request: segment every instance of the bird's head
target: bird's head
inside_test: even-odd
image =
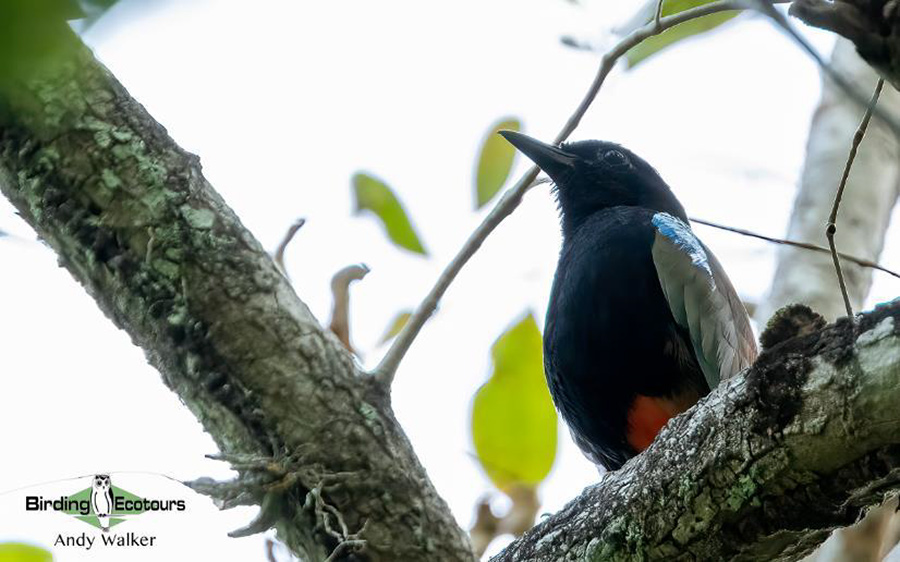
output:
[[[628,149],[611,142],[591,140],[564,144],[559,147],[544,143],[526,135],[510,131],[503,131],[499,133],[544,171],[554,182],[563,223],[564,230],[572,229],[595,212],[617,206],[636,206],[671,214],[687,221],[685,211],[668,186],[652,166]]]

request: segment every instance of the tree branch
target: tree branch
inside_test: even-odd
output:
[[[292,223],[279,243],[273,255],[273,259],[275,263],[284,275],[289,278],[285,264],[285,253],[287,248],[299,230],[304,226],[306,222],[304,218],[299,218]]]
[[[493,562],[580,560],[797,560],[826,538],[832,529],[854,523],[863,512],[900,488],[900,303],[900,299],[861,316],[858,332],[844,319],[824,329],[788,340],[766,350],[747,372],[724,383],[692,409],[670,421],[647,451],[612,473],[504,550]]]
[[[879,74],[896,88],[900,90],[900,6],[896,0],[885,1],[881,0],[795,0],[790,9],[790,14],[798,18],[807,24],[834,32],[848,39],[854,43],[860,56],[874,68]]]
[[[387,395],[359,372],[349,353],[311,314],[268,255],[203,177],[198,158],[183,151],[78,40],[63,21],[47,26],[59,51],[26,68],[20,76],[0,76],[0,189],[117,326],[127,331],[171,388],[202,423],[240,475],[234,482],[223,484],[204,481],[193,484],[216,498],[221,507],[251,503],[262,506],[261,514],[242,533],[276,527],[280,539],[302,560],[319,561],[353,555],[365,560],[473,561],[470,543],[427,478],[391,410]],[[303,501],[312,490],[320,490],[322,499],[355,534],[337,539],[323,527],[314,507]]]

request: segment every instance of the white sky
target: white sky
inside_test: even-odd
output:
[[[474,158],[482,136],[493,121],[508,114],[523,119],[527,133],[549,140],[583,95],[596,69],[598,56],[561,47],[559,36],[570,34],[608,46],[610,28],[633,13],[639,2],[595,2],[585,9],[561,0],[430,2],[403,1],[161,0],[145,11],[127,0],[85,36],[95,52],[183,147],[201,156],[206,176],[266,247],[273,248],[296,216],[308,218],[286,257],[298,294],[324,322],[330,314],[329,276],[348,263],[366,262],[373,272],[352,290],[352,336],[368,367],[385,351],[376,344],[396,311],[414,306],[483,215],[472,211]],[[5,202],[0,200],[0,228],[23,238],[0,240],[0,353],[2,448],[7,454],[1,490],[103,471],[151,471],[182,478],[229,475],[224,465],[203,458],[215,445],[126,337],[101,315],[94,304]],[[600,138],[622,142],[659,168],[692,215],[780,236],[784,231],[803,157],[808,124],[819,95],[818,69],[797,48],[764,21],[747,18],[703,39],[687,42],[629,72],[615,71],[573,139]],[[472,458],[468,424],[471,395],[490,373],[489,345],[511,322],[533,308],[541,324],[559,245],[556,210],[545,186],[535,189],[467,266],[407,356],[394,385],[394,408],[434,483],[463,525],[470,525],[475,500],[492,489]],[[180,494],[189,498],[189,511],[160,535],[157,548],[127,551],[128,559],[263,559],[263,538],[229,539],[224,534],[250,520],[252,509],[218,512],[206,499],[188,494],[160,478],[113,473],[113,482],[140,495]],[[361,168],[382,177],[398,192],[432,256],[425,260],[391,246],[374,219],[351,217],[349,176]],[[698,226],[697,232],[719,256],[742,296],[758,301],[771,281],[774,249],[764,243]],[[58,514],[24,514],[22,492],[0,494],[0,540],[22,539],[47,545],[61,532],[91,530]],[[561,429],[559,460],[542,490],[545,511],[555,511],[598,476]],[[54,548],[57,560],[121,560],[121,552]],[[876,273],[871,303],[886,300],[900,292],[897,281]],[[883,264],[899,268],[897,234],[890,234]],[[807,33],[822,52],[830,50],[830,36]],[[130,522],[122,530],[150,533],[150,524]],[[86,487],[81,481],[66,488],[70,493]]]

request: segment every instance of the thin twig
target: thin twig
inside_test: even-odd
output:
[[[268,562],[278,562],[275,553],[275,542],[272,538],[267,538],[265,543],[266,553],[266,557]]]
[[[660,20],[662,15],[663,7],[665,0],[658,0],[656,8],[654,22],[656,27],[659,28],[660,26]]]
[[[348,351],[356,353],[350,341],[349,311],[350,303],[349,287],[351,283],[361,280],[371,271],[366,264],[354,264],[343,268],[334,275],[331,282],[331,287],[333,298],[332,314],[329,328],[338,338]]]
[[[831,250],[825,247],[810,243],[789,240],[771,237],[747,230],[739,228],[727,226],[697,218],[691,217],[689,221],[722,230],[731,232],[777,244],[790,246],[822,253],[831,254]],[[881,265],[875,262],[840,252],[838,252],[838,256],[842,259],[863,267],[874,269],[888,274],[896,278],[900,279],[900,274]]]
[[[441,274],[433,287],[420,304],[373,373],[374,377],[385,386],[390,386],[399,364],[426,321],[433,313],[439,301],[459,272],[488,236],[518,205],[540,172],[538,166],[531,166],[518,182],[506,191],[482,222],[469,237]],[[621,57],[644,40],[679,24],[715,13],[743,9],[747,7],[744,0],[720,0],[660,18],[659,23],[652,21],[624,37],[608,52],[602,56],[599,68],[586,94],[554,140],[554,145],[565,141],[578,125],[595,98],[607,76]],[[789,0],[774,0],[780,4]]]
[[[298,231],[305,223],[305,219],[301,218],[295,221],[289,228],[282,239],[277,248],[274,255],[274,260],[279,269],[287,279],[288,275],[284,263],[284,255],[287,247]]]
[[[826,227],[826,233],[839,284],[847,314],[851,321],[855,321],[852,307],[847,290],[834,239],[836,231],[836,222],[840,205],[852,165],[857,153],[860,144],[865,135],[866,131],[884,84],[883,78],[879,78],[862,120],[854,135],[848,157],[834,200],[831,212]]]
[[[541,507],[541,503],[534,488],[522,486],[515,486],[505,492],[512,501],[512,505],[502,517],[495,516],[490,507],[490,497],[483,497],[476,505],[476,520],[470,531],[470,536],[476,557],[480,559],[494,539],[505,534],[511,534],[518,537],[534,526],[537,515]]]

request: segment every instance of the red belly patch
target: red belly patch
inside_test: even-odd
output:
[[[647,448],[668,420],[684,410],[679,408],[675,401],[662,398],[636,395],[627,416],[627,441],[637,452],[641,452]]]

